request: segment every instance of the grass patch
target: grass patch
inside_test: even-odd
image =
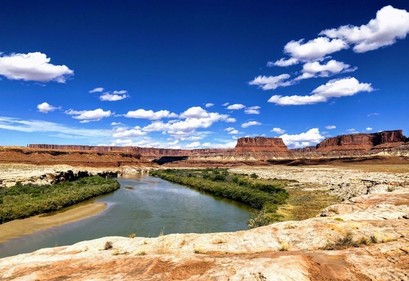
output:
[[[289,197],[286,204],[278,206],[277,214],[285,221],[294,220],[298,221],[307,219],[313,217],[317,216],[324,208],[334,204],[339,203],[340,200],[334,196],[330,195],[326,191],[316,190],[310,191],[301,187],[299,188],[295,188],[287,189]]]
[[[114,191],[120,187],[119,183],[113,179],[107,179],[97,176],[92,176],[79,179],[75,181],[61,183],[50,185],[38,185],[28,184],[26,185],[18,184],[13,187],[0,189],[0,224],[5,222],[28,217],[44,213],[52,212],[87,200],[94,197]]]
[[[183,185],[196,190],[220,197],[227,198],[246,204],[259,211],[249,222],[249,227],[255,227],[272,223],[280,220],[280,216],[276,213],[278,205],[285,203],[288,197],[287,191],[283,188],[285,185],[285,181],[279,180],[269,180],[259,179],[253,175],[248,176],[228,173],[226,169],[202,169],[196,170],[168,169],[166,170],[157,170],[150,173],[153,176],[159,177],[165,180]]]

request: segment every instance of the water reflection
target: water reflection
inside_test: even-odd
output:
[[[246,223],[249,218],[249,209],[242,205],[225,199],[215,198],[167,181],[148,176],[143,176],[135,178],[120,178],[121,188],[113,193],[99,198],[94,201],[104,202],[108,204],[108,209],[96,216],[76,222],[38,232],[33,234],[10,240],[0,244],[0,257],[8,256],[32,251],[41,248],[65,245],[106,236],[127,236],[132,233],[145,237],[154,237],[162,233],[197,233],[235,231],[247,229]]]

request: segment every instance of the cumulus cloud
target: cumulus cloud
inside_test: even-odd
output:
[[[381,47],[392,45],[399,39],[404,39],[409,32],[409,13],[405,10],[401,9],[397,9],[389,5],[384,7],[377,12],[375,19],[370,20],[368,24],[359,26],[347,25],[332,29],[328,29],[321,32],[320,35],[324,35],[330,38],[338,38],[332,40],[338,40],[340,39],[354,46],[353,50],[358,53],[361,53],[377,49]]]
[[[224,122],[231,123],[237,121],[228,115],[215,112],[209,112],[198,106],[196,106],[187,109],[179,115],[179,120],[171,120],[167,123],[160,121],[155,121],[141,129],[146,132],[161,132],[169,134],[177,139],[185,139],[195,134],[198,134],[197,129],[204,129],[208,128],[217,122]]]
[[[130,118],[144,119],[153,120],[159,120],[165,118],[174,118],[178,117],[178,115],[167,110],[160,110],[155,112],[152,110],[138,109],[134,111],[130,111],[126,114],[123,116]]]
[[[250,122],[246,122],[241,125],[242,128],[247,128],[251,126],[261,125],[262,124],[256,121],[248,121]]]
[[[284,48],[284,52],[290,56],[289,60],[284,58],[279,60],[274,63],[277,66],[287,66],[295,64],[301,61],[302,62],[314,61],[323,59],[326,56],[335,52],[348,48],[348,44],[340,39],[332,39],[325,37],[320,37],[304,42],[304,39],[296,41],[291,41],[286,44]]]
[[[324,127],[326,128],[324,129],[331,130],[336,129],[336,126],[334,125],[328,125]]]
[[[358,68],[351,68],[350,65],[334,60],[330,60],[326,63],[322,64],[318,61],[312,62],[308,62],[303,65],[302,75],[298,76],[295,80],[299,80],[317,77],[327,77],[332,76],[336,74],[355,71]]]
[[[372,131],[374,129],[370,127],[368,127],[367,126],[366,131]]]
[[[325,84],[318,87],[311,92],[311,95],[305,96],[301,96],[297,95],[289,96],[274,95],[267,101],[279,105],[302,105],[313,104],[317,103],[324,102],[331,98],[337,98],[347,96],[352,96],[357,94],[361,92],[371,92],[374,90],[370,83],[360,83],[356,78],[352,77],[346,77],[348,78],[337,79],[331,80]]]
[[[196,148],[201,146],[201,143],[197,141],[195,142],[193,142],[186,145],[187,148]]]
[[[315,145],[324,139],[325,137],[321,135],[318,128],[312,128],[305,132],[298,134],[294,134],[292,135],[288,134],[284,134],[279,137],[282,138],[284,143],[290,148],[298,148]]]
[[[100,98],[101,101],[117,101],[122,100],[129,97],[126,90],[119,90],[121,91],[106,92],[101,95]]]
[[[102,87],[97,87],[89,91],[89,93],[99,93],[104,91],[104,88]]]
[[[213,107],[215,105],[212,103],[206,103],[205,106],[207,108]]]
[[[28,81],[47,82],[54,81],[60,83],[65,83],[67,78],[75,73],[65,65],[54,65],[50,63],[51,59],[41,52],[26,53],[28,54],[15,53],[8,55],[4,55],[0,53],[0,75],[12,80],[21,80]]]
[[[239,131],[233,127],[229,127],[224,130],[228,132],[228,134],[239,134]]]
[[[244,110],[245,114],[250,114],[248,115],[252,114],[256,115],[260,114],[260,106],[250,106],[252,107],[248,107]]]
[[[85,123],[94,121],[98,121],[104,118],[110,117],[113,113],[109,110],[105,111],[100,108],[93,110],[88,110],[78,111],[71,109],[70,109],[64,112],[68,115],[72,115],[74,119],[80,120],[81,123]]]
[[[369,92],[374,91],[370,83],[360,83],[357,79],[353,77],[331,80],[324,85],[322,85],[313,90],[312,93],[315,95],[322,96],[326,98],[336,97],[351,96],[356,94],[360,92]]]
[[[115,138],[134,137],[146,135],[146,132],[142,131],[140,127],[138,126],[135,127],[131,129],[125,128],[117,128],[114,130],[113,137]]]
[[[44,102],[42,103],[37,105],[37,107],[38,111],[42,113],[46,113],[51,112],[59,108],[54,106],[53,106],[47,103],[48,102]]]
[[[280,74],[282,75],[274,76],[258,76],[248,83],[251,85],[253,85],[257,86],[263,90],[273,90],[279,87],[285,87],[289,86],[293,84],[293,81],[289,80],[288,80],[291,76],[288,74]]]
[[[227,106],[227,109],[230,110],[239,110],[245,108],[245,105],[241,104],[234,104]]]
[[[271,130],[271,131],[277,134],[284,134],[285,132],[286,131],[280,128],[276,127]]]
[[[276,66],[285,67],[297,64],[299,63],[299,60],[295,58],[290,58],[288,59],[282,58],[274,62],[268,62],[267,65],[269,67]]]

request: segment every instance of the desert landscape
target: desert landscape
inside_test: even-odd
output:
[[[212,0],[98,1],[14,0],[2,1],[0,11],[0,280],[9,281],[201,280],[228,281],[409,281],[409,71],[409,0],[381,1],[355,0],[331,1]]]
[[[229,233],[187,234],[170,234],[154,238],[142,237],[106,237],[62,247],[43,249],[31,253],[0,259],[1,280],[55,280],[61,278],[68,280],[89,280],[90,276],[95,280],[213,280],[405,280],[409,278],[409,162],[407,140],[400,131],[389,131],[374,134],[360,135],[346,135],[325,140],[314,148],[291,151],[279,139],[251,138],[240,139],[234,150],[169,150],[136,148],[31,145],[27,148],[1,148],[2,167],[0,177],[4,189],[17,181],[25,183],[46,183],[68,175],[77,175],[84,170],[90,174],[107,173],[124,177],[160,169],[201,167],[228,167],[229,174],[255,174],[261,179],[290,180],[286,188],[292,195],[291,190],[315,193],[322,191],[336,198],[338,203],[327,206],[310,218],[296,221],[290,220],[248,230]],[[4,229],[16,229],[12,222],[1,225],[3,240],[14,236],[6,233]],[[291,208],[302,207],[308,209],[308,204],[313,202],[303,201],[302,206],[295,204]],[[156,163],[158,159],[168,157],[169,162],[161,165]],[[52,224],[39,226],[39,229],[50,228]],[[288,206],[284,205],[279,211],[285,213]],[[99,210],[90,209],[90,215]],[[6,159],[16,159],[17,164],[11,161]],[[44,155],[49,155],[43,163]]]

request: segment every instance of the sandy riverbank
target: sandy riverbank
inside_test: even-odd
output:
[[[24,219],[11,221],[0,225],[0,243],[10,239],[30,234],[36,231],[42,230],[53,227],[81,220],[99,214],[107,208],[106,204],[101,202],[91,202],[93,203],[81,204],[76,207],[70,207],[60,211],[52,215],[40,215]]]

